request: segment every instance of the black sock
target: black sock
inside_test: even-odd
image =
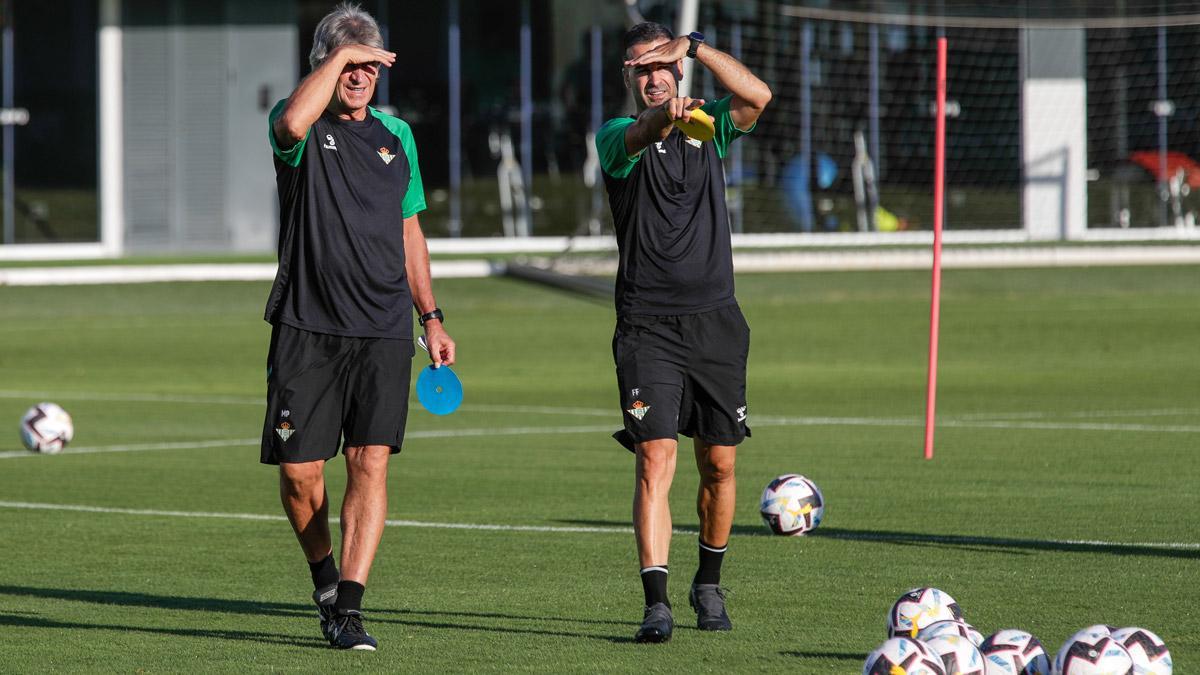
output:
[[[316,589],[320,589],[335,584],[339,581],[339,574],[333,559],[332,552],[320,561],[308,563],[313,583]]]
[[[667,596],[668,569],[666,565],[653,566],[642,569],[640,573],[645,599],[645,603],[647,607],[657,603],[664,603],[670,606]]]
[[[360,611],[365,587],[357,582],[343,580],[338,583],[338,595],[335,605],[338,610],[351,610]]]
[[[715,547],[706,544],[703,540],[699,540],[699,567],[694,578],[694,584],[719,584],[721,567],[727,546]]]

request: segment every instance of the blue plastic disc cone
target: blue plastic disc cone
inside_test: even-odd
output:
[[[444,365],[438,368],[430,365],[422,369],[417,379],[416,386],[417,397],[422,406],[431,413],[437,415],[447,415],[456,411],[463,399],[463,389],[460,381],[450,367]]]

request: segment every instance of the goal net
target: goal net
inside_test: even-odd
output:
[[[718,48],[732,52],[771,85],[776,97],[754,133],[726,160],[733,229],[742,232],[801,232],[927,230],[931,228],[937,38],[945,35],[949,44],[946,183],[946,229],[1013,232],[1041,226],[1053,233],[1108,228],[1194,228],[1200,172],[1200,14],[1186,2],[1161,16],[1157,5],[1132,2],[1097,9],[1100,3],[1088,3],[1089,14],[1064,16],[1063,4],[1021,5],[1022,16],[1003,16],[1004,8],[976,3],[944,3],[934,17],[934,6],[915,5],[856,3],[838,4],[838,10],[808,8],[790,3],[703,3],[700,27]],[[725,93],[702,72],[692,94],[709,97]]]

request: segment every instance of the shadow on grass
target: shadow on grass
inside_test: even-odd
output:
[[[104,591],[77,589],[63,589],[0,585],[0,595],[32,597],[121,606],[139,606],[160,609],[197,611],[272,616],[290,616],[308,618],[314,617],[314,605],[260,601],[157,595],[119,591]],[[368,615],[440,616],[446,617],[548,621],[588,624],[629,626],[637,623],[631,621],[509,614],[493,612],[483,612],[377,608],[367,608]]]
[[[473,631],[502,634],[578,638],[618,644],[625,643],[633,643],[634,622],[629,624],[629,635],[597,634],[572,631],[503,626],[478,625],[440,621],[430,621],[413,618],[396,619],[378,618],[379,612],[374,612],[368,623],[387,623],[416,628],[439,629],[459,631]],[[434,616],[438,613],[427,613]]]
[[[86,623],[53,620],[32,616],[20,616],[0,615],[0,626],[10,626],[24,628],[61,629],[66,630],[107,630],[121,632],[135,632],[165,635],[243,641],[259,643],[270,643],[288,646],[311,648],[329,649],[328,643],[318,638],[298,638],[275,634],[250,631],[224,630],[189,628],[168,628],[118,624]]]
[[[546,621],[601,625],[636,626],[638,622],[609,619],[587,619],[567,617],[537,616],[509,614],[490,612],[445,611],[436,610],[371,608],[366,611],[373,616],[391,614],[409,616],[432,616],[466,618],[500,619],[534,621]]]
[[[198,611],[273,616],[315,617],[315,607],[310,604],[297,604],[225,599],[159,595],[121,591],[104,591],[77,589],[63,589],[0,585],[0,595],[31,597],[108,605],[146,607],[157,609]]]
[[[301,604],[159,595],[118,591],[103,591],[76,589],[61,589],[0,585],[0,595],[60,600],[108,605],[251,615],[293,617],[315,619],[315,608],[310,604]],[[450,629],[593,639],[617,643],[632,642],[632,637],[531,628],[486,626],[427,620],[422,617],[440,617],[574,623],[628,627],[631,634],[637,622],[626,621],[545,616],[531,616],[490,612],[447,611],[408,609],[367,608],[366,612],[370,622],[393,624],[438,629]],[[290,644],[305,644],[284,636],[235,631],[168,629],[54,622],[36,618],[17,617],[0,615],[0,625],[40,625],[44,623],[49,627],[130,630]]]
[[[1200,549],[1164,545],[1125,544],[1116,542],[1049,540],[960,535],[946,535],[911,532],[822,527],[805,536],[809,537],[908,545],[948,547],[970,547],[975,550],[1009,549],[1008,554],[1016,550],[1103,554],[1200,560]],[[577,526],[606,527],[628,526],[629,522],[605,520],[560,520],[555,522]],[[761,527],[734,525],[731,533],[741,536],[774,536]],[[677,532],[691,533],[698,532],[694,527],[678,527]]]

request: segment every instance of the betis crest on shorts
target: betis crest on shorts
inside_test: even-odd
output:
[[[651,407],[639,400],[635,400],[630,409],[626,411],[637,420],[642,420]]]
[[[295,429],[291,422],[287,419],[290,417],[290,410],[285,409],[281,413],[281,421],[275,430],[276,432],[283,442],[285,442],[295,433]]]

